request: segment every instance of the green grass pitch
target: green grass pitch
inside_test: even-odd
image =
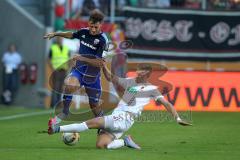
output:
[[[80,142],[75,146],[66,146],[61,140],[61,134],[50,136],[46,134],[38,134],[37,131],[46,129],[48,119],[51,115],[48,113],[23,117],[8,117],[14,115],[18,115],[24,113],[40,113],[44,110],[36,109],[27,109],[19,107],[13,107],[7,108],[0,105],[0,160],[67,160],[65,159],[73,160],[145,160],[200,160],[220,160],[224,159],[231,160],[240,160],[240,113],[220,113],[192,112],[193,127],[183,127],[178,125],[172,121],[135,123],[135,124],[127,133],[132,135],[135,141],[142,146],[142,150],[138,151],[127,148],[123,148],[115,150],[100,150],[95,148],[96,130],[91,130],[81,134]],[[7,117],[10,119],[5,119]]]

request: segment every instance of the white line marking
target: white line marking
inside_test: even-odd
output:
[[[35,112],[26,113],[18,114],[7,116],[0,117],[0,121],[3,120],[10,120],[20,118],[28,117],[32,116],[41,115],[48,114],[53,112],[53,110],[49,110],[45,111]]]

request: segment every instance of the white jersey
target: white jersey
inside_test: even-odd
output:
[[[139,116],[144,108],[144,106],[148,104],[149,103],[151,99],[155,99],[155,100],[159,98],[163,98],[163,95],[159,92],[158,87],[149,83],[136,83],[135,78],[119,78],[118,82],[125,90],[122,98],[117,107],[114,111],[126,111],[132,113],[135,117]]]

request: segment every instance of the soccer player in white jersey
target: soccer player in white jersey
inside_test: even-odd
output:
[[[96,146],[98,148],[116,149],[125,146],[132,148],[139,149],[141,148],[134,142],[130,136],[126,136],[123,138],[121,138],[124,133],[134,124],[134,119],[141,115],[141,113],[145,105],[147,105],[152,98],[159,104],[163,104],[166,110],[170,112],[178,124],[185,126],[191,124],[182,120],[172,105],[172,104],[165,100],[163,95],[159,92],[158,87],[151,84],[147,81],[152,71],[151,65],[145,64],[140,64],[138,67],[137,74],[137,78],[120,78],[110,73],[105,64],[103,70],[105,76],[107,80],[111,82],[122,86],[125,90],[123,96],[118,105],[111,114],[103,117],[99,117],[85,121],[85,122],[59,126],[55,124],[51,124],[48,129],[48,133],[52,134],[60,132],[81,132],[85,131],[89,129],[102,129],[101,134],[98,135]]]

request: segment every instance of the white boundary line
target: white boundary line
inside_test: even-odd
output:
[[[50,113],[54,111],[52,110],[46,110],[48,111],[33,112],[26,113],[18,114],[7,116],[0,117],[0,121],[7,120],[9,120],[21,118],[34,116],[41,115],[49,114]]]

